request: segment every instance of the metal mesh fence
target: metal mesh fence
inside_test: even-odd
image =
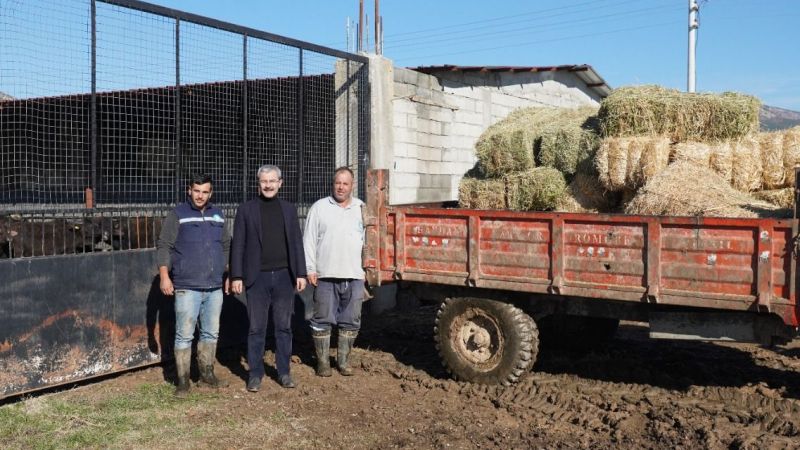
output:
[[[184,199],[187,181],[192,173],[210,173],[214,179],[214,201],[235,210],[235,205],[257,194],[256,171],[261,164],[276,164],[285,172],[281,197],[297,203],[301,211],[329,192],[333,168],[347,164],[356,171],[362,187],[369,138],[367,61],[364,57],[133,0],[0,0],[0,220],[17,236],[41,237],[45,254],[69,253],[63,238],[72,221],[97,215],[139,217],[142,211],[161,211]],[[43,228],[23,233],[24,224],[39,224]]]

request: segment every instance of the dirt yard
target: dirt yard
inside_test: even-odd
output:
[[[138,442],[133,438],[120,443],[123,447],[232,448],[426,448],[459,449],[566,448],[725,449],[777,449],[800,448],[800,342],[768,350],[753,345],[655,341],[647,339],[645,326],[624,323],[615,339],[602,349],[579,353],[543,349],[531,375],[513,387],[491,387],[451,381],[439,361],[432,338],[435,306],[425,306],[413,312],[393,312],[377,317],[365,317],[365,327],[356,344],[356,377],[318,378],[313,373],[313,349],[307,337],[298,332],[292,371],[299,387],[287,390],[266,379],[262,391],[256,394],[245,392],[245,368],[241,354],[230,352],[217,372],[231,385],[217,393],[196,389],[201,396],[172,414],[179,414],[184,428],[203,430],[176,434],[163,429],[163,438]],[[82,399],[135,390],[143,384],[163,385],[166,372],[162,367],[153,367],[41,397],[63,396]],[[272,352],[267,352],[266,361],[272,367]]]

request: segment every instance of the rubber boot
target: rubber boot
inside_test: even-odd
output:
[[[312,334],[317,360],[316,375],[323,377],[329,377],[332,375],[330,363],[330,331],[326,330],[318,331],[313,329]]]
[[[338,341],[337,364],[340,374],[344,376],[351,376],[354,374],[353,370],[349,365],[349,358],[353,343],[359,332],[355,330],[339,330],[338,332]]]
[[[197,350],[197,360],[200,376],[200,383],[213,388],[225,387],[226,385],[215,376],[214,371],[214,365],[217,345],[216,342],[206,342],[202,341],[198,343]]]
[[[185,349],[177,349],[174,351],[175,357],[175,363],[177,375],[177,385],[174,394],[176,397],[183,398],[189,393],[190,389],[191,348]]]

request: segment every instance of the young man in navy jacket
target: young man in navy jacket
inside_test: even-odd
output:
[[[188,200],[178,206],[168,214],[162,223],[162,228],[157,245],[157,261],[160,277],[160,289],[164,295],[175,297],[176,330],[174,346],[177,381],[175,395],[184,396],[190,389],[191,347],[196,326],[199,318],[200,334],[197,350],[197,357],[200,374],[200,382],[217,388],[221,384],[213,372],[219,329],[219,321],[223,300],[223,285],[227,291],[226,271],[230,245],[230,236],[225,225],[224,212],[210,203],[212,192],[212,178],[208,175],[193,175],[188,188]]]
[[[265,372],[263,359],[268,315],[272,308],[276,345],[276,365],[280,384],[286,388],[294,388],[295,384],[290,375],[290,359],[292,351],[292,337],[291,318],[294,308],[294,295],[306,287],[306,265],[299,222],[295,205],[276,197],[283,181],[280,168],[274,165],[263,165],[258,170],[259,196],[240,205],[235,218],[231,258],[231,290],[238,295],[246,290],[249,323],[247,356],[249,371],[247,391],[258,392]]]

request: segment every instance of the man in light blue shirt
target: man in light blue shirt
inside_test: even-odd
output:
[[[319,200],[312,205],[307,216],[304,235],[304,248],[309,282],[316,287],[314,298],[314,314],[311,320],[311,325],[317,359],[316,375],[326,377],[331,376],[330,356],[329,352],[331,332],[335,326],[338,332],[337,365],[340,373],[345,376],[354,375],[348,361],[350,352],[361,326],[361,310],[364,294],[364,272],[362,267],[361,254],[364,241],[364,229],[362,217],[362,201],[352,196],[354,174],[348,167],[341,167],[335,170],[332,195]]]

